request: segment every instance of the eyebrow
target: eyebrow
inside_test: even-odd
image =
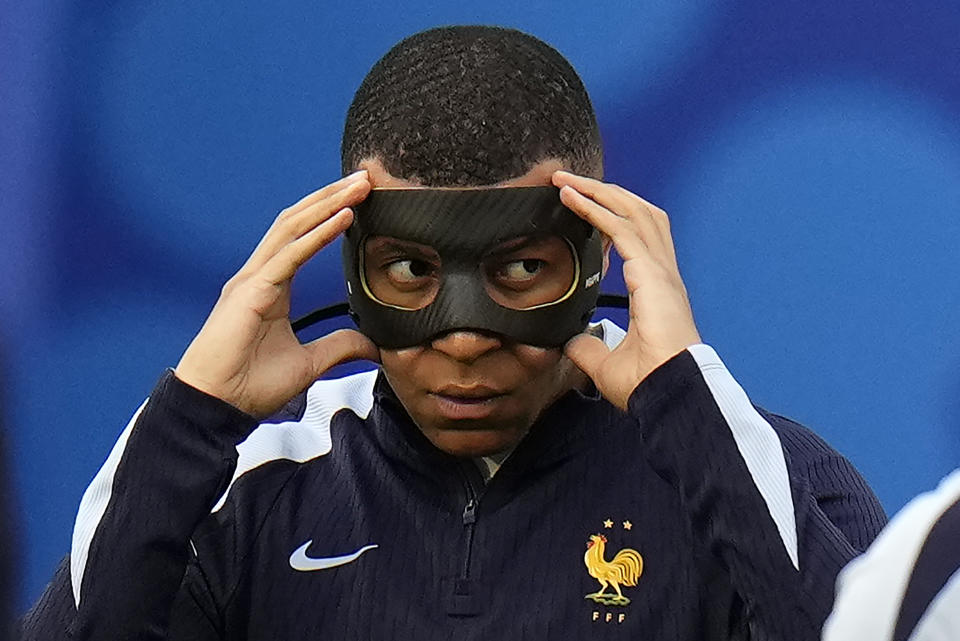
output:
[[[545,241],[547,237],[538,235],[525,235],[500,243],[488,252],[487,255],[494,256],[501,256],[525,249],[531,246]]]
[[[376,237],[368,239],[364,245],[366,250],[373,252],[413,253],[420,256],[430,258],[434,258],[436,254],[433,249],[415,242],[398,239],[390,237]]]

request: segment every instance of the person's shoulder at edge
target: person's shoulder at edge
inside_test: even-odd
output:
[[[238,460],[232,479],[213,507],[211,512],[217,516],[230,497],[242,496],[241,502],[246,503],[253,499],[254,508],[264,497],[260,496],[266,486],[282,485],[292,472],[290,465],[271,465],[282,462],[301,464],[329,454],[332,447],[331,426],[340,410],[348,410],[361,420],[366,418],[374,403],[374,386],[380,370],[372,369],[336,378],[319,379],[302,392],[291,399],[274,414],[266,418],[237,446]],[[266,493],[273,497],[277,488]]]
[[[292,398],[273,414],[260,420],[260,426],[292,422],[304,421],[308,408],[313,410],[322,406],[326,409],[339,408],[347,408],[365,412],[367,404],[364,398],[372,395],[373,383],[380,370],[376,366],[370,369],[340,376],[318,379],[307,388]]]
[[[897,513],[866,553],[852,561],[838,577],[836,604],[824,627],[823,636],[824,641],[840,641],[854,637],[865,641],[903,639],[934,641],[954,640],[960,627],[960,497],[960,468],[942,480],[937,489],[917,496]],[[904,627],[904,616],[910,617],[910,624]]]

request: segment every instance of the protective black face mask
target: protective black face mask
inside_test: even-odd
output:
[[[557,188],[547,186],[479,189],[375,189],[355,210],[355,220],[343,243],[343,264],[350,308],[361,331],[381,347],[396,348],[421,344],[442,333],[457,329],[477,330],[500,334],[524,344],[556,347],[584,329],[596,305],[602,266],[600,234],[561,204]]]
[[[375,189],[354,209],[355,217],[342,245],[350,314],[362,332],[381,348],[402,348],[421,344],[452,330],[474,330],[498,334],[521,343],[544,347],[558,347],[585,328],[597,305],[602,267],[601,235],[561,203],[557,187],[525,187],[464,189]],[[343,310],[340,306],[324,309],[293,323],[296,330]]]

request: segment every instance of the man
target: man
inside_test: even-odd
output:
[[[391,639],[512,638],[815,639],[828,610],[836,571],[871,540],[885,520],[875,498],[851,466],[810,432],[788,420],[756,410],[696,329],[679,273],[665,212],[618,186],[603,183],[600,139],[590,100],[567,60],[542,42],[514,30],[455,26],[419,33],[395,46],[364,79],[347,116],[342,154],[345,176],[282,212],[242,269],[228,282],[202,330],[132,420],[81,502],[70,559],[24,624],[26,638],[181,639]],[[352,310],[361,332],[344,329],[302,346],[288,324],[290,283],[299,266],[345,231],[344,271]],[[631,300],[627,332],[607,322],[585,330],[611,244],[621,254]],[[380,362],[379,372],[314,383],[334,363],[359,357]]]

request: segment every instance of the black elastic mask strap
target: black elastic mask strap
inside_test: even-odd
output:
[[[344,302],[328,306],[309,313],[291,322],[291,327],[295,333],[325,320],[350,314],[350,308],[348,303]],[[605,294],[601,293],[598,298],[597,307],[604,307],[628,309],[629,305],[628,297],[617,294]]]
[[[342,302],[313,311],[291,322],[292,329],[295,333],[325,320],[340,316],[347,315],[350,313],[350,308],[348,303]]]

